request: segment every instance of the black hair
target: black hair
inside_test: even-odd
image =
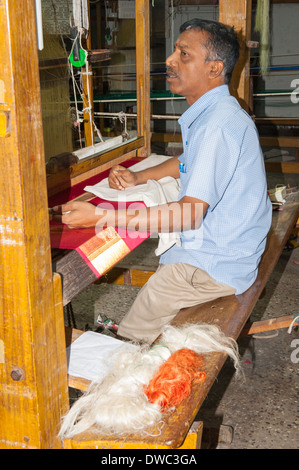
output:
[[[207,40],[204,44],[208,51],[207,62],[213,60],[221,60],[223,63],[223,78],[225,83],[229,84],[231,79],[232,74],[239,57],[239,50],[240,48],[237,36],[234,30],[234,27],[229,27],[219,22],[195,18],[184,23],[180,28],[180,34],[189,29],[196,29],[200,31],[205,31],[207,34]]]

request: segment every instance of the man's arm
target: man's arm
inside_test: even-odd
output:
[[[167,176],[170,176],[174,178],[179,178],[179,164],[178,157],[173,157],[168,159],[164,162],[160,164],[150,168],[137,172],[131,171],[120,165],[115,165],[111,170],[108,179],[109,184],[111,188],[121,190],[125,189],[127,187],[135,186],[141,184],[145,184],[149,179],[156,180],[160,179]]]
[[[180,201],[169,203],[147,208],[136,209],[108,210],[101,207],[96,207],[89,203],[77,201],[70,202],[54,209],[57,215],[53,216],[54,220],[60,220],[70,228],[92,227],[95,226],[100,230],[109,226],[124,228],[136,231],[154,233],[169,233],[186,230],[195,229],[199,227],[208,207],[207,203],[198,199],[185,196]]]
[[[179,201],[164,204],[147,208],[137,209],[130,209],[115,211],[110,211],[107,215],[107,225],[113,225],[130,230],[151,233],[170,233],[196,229],[200,227],[203,218],[208,208],[208,204],[203,201],[186,196]],[[101,226],[104,221],[102,218],[97,224]]]

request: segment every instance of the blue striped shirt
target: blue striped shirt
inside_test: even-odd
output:
[[[265,248],[266,238],[271,224],[272,214],[272,206],[268,196],[264,162],[257,131],[253,121],[230,93],[226,84],[209,91],[193,104],[179,119],[183,142],[183,154],[179,157],[181,188],[179,199],[188,196],[207,202],[209,206],[201,226],[198,230],[189,230],[181,232],[181,246],[175,245],[160,257],[160,264],[171,264],[181,262],[190,264],[204,270],[218,282],[226,284],[236,289],[236,294],[240,294],[249,288],[256,278],[260,259]]]

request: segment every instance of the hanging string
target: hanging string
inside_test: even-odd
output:
[[[118,118],[123,125],[124,123],[124,131],[122,133],[123,140],[127,140],[129,136],[129,134],[127,130],[127,118],[126,114],[122,111],[121,111],[116,115],[118,116],[112,119],[116,119]]]
[[[71,75],[72,79],[73,89],[75,104],[76,119],[75,126],[77,127],[78,131],[80,146],[81,149],[82,147],[82,143],[81,126],[81,122],[83,122],[83,119],[80,119],[78,107],[76,92],[76,85],[77,85],[75,80],[73,71],[73,67],[71,65]]]
[[[104,142],[104,140],[99,129],[98,129],[92,116],[92,110],[91,97],[90,99],[91,94],[90,93],[88,75],[93,73],[91,72],[89,72],[89,65],[87,60],[86,62],[86,73],[85,71],[87,78],[86,77],[87,88],[88,108],[88,110],[90,122],[93,126],[101,142]],[[94,144],[94,136],[93,132],[91,132],[92,142],[92,147]]]
[[[75,79],[73,68],[73,66],[70,62],[70,56],[72,55],[75,43],[76,42],[78,38],[80,33],[78,29],[78,32],[76,38],[74,39],[72,47],[70,53],[68,57],[68,62],[69,70],[71,75],[72,81],[73,90],[75,105],[76,116],[76,120],[75,124],[78,130],[79,140],[80,144],[80,148],[82,148],[82,143],[81,126],[81,122],[83,122],[83,119],[80,119],[78,107],[77,96],[77,89],[81,97],[82,96],[81,92]],[[71,24],[71,20],[70,18],[70,22]]]
[[[92,108],[90,96],[89,81],[89,74],[92,74],[92,72],[89,72],[89,64],[87,59],[86,59],[85,66],[85,72],[82,72],[82,68],[80,73],[82,77],[82,75],[86,75],[87,95],[88,104],[87,108],[83,108],[83,113],[87,111],[89,115],[89,119],[90,123],[93,123],[92,114]],[[87,52],[82,46],[81,37],[82,39],[82,30],[79,31],[81,31],[79,37],[80,49],[82,49],[85,53],[87,58]],[[92,131],[91,132],[91,136],[92,146],[94,146],[94,135]],[[83,100],[83,95],[81,92],[81,94]]]
[[[80,76],[82,79],[82,75],[86,75],[86,80],[87,92],[84,98],[83,95],[82,88],[82,80],[81,83],[81,90],[78,85],[74,75],[73,66],[69,60],[69,66],[72,79],[74,97],[76,114],[77,119],[76,124],[78,128],[79,139],[80,143],[80,148],[82,148],[81,122],[84,122],[84,118],[80,118],[80,113],[78,108],[77,93],[78,92],[83,102],[87,100],[87,105],[82,111],[82,113],[88,112],[89,116],[89,119],[101,142],[104,142],[104,140],[99,129],[97,127],[92,116],[92,106],[91,99],[90,86],[88,76],[93,73],[89,69],[88,59],[86,60],[85,67],[85,72],[80,71]],[[82,36],[82,28],[78,28],[78,32],[73,44],[69,55],[69,59],[73,51],[74,46],[76,41],[79,39],[80,48],[84,51],[87,58],[87,51],[83,48],[81,40]],[[91,131],[92,146],[94,146],[94,133]]]

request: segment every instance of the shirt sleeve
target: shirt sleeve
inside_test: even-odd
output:
[[[181,197],[187,196],[196,198],[208,203],[212,211],[221,199],[228,185],[232,178],[238,163],[240,152],[240,148],[238,144],[231,135],[219,127],[208,127],[203,130],[198,130],[193,137],[184,155],[185,165],[185,172],[180,174],[182,190],[181,191]]]

